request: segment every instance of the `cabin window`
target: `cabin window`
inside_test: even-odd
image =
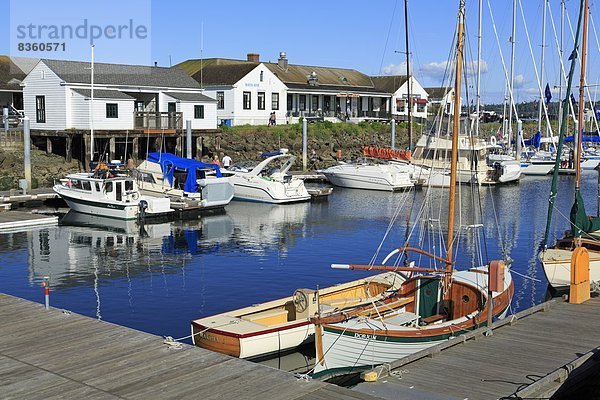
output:
[[[90,191],[91,191],[91,183],[88,181],[84,181],[83,180],[82,185],[83,190]]]
[[[261,110],[265,110],[265,92],[258,92],[258,109]]]
[[[39,123],[44,123],[46,122],[45,113],[45,96],[36,96],[36,122]]]
[[[95,182],[95,190],[96,192],[100,192],[100,186],[98,182]]]
[[[108,193],[112,192],[113,190],[113,182],[106,182],[104,186],[105,192]]]
[[[125,186],[125,191],[133,191],[133,181],[128,180],[124,182]]]
[[[279,110],[279,93],[272,93],[272,110]]]
[[[107,103],[106,106],[106,118],[118,118],[118,104],[114,103]]]
[[[251,92],[249,92],[245,91],[244,93],[243,91],[243,109],[248,110],[252,109],[251,108]]]
[[[299,95],[299,110],[301,111],[305,111],[306,109],[306,95]]]
[[[120,182],[115,182],[116,195],[116,199],[117,201],[121,201],[122,199],[122,183]]]
[[[71,187],[75,189],[82,189],[82,185],[81,181],[77,180],[71,180]]]
[[[195,105],[194,108],[194,118],[197,119],[204,119],[204,105]]]
[[[152,174],[146,173],[140,173],[140,178],[142,182],[154,183],[154,180]]]
[[[224,93],[223,91],[219,91],[216,93],[217,97],[217,109],[224,109]]]

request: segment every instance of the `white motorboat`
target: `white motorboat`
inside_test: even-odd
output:
[[[495,168],[498,172],[498,182],[503,183],[514,182],[518,181],[521,177],[522,170],[521,166],[521,162],[517,160],[513,157],[509,155],[505,154],[488,154],[488,163],[491,167]]]
[[[234,186],[234,199],[238,200],[280,204],[307,201],[312,199],[302,180],[287,173],[297,158],[287,153],[287,149],[282,149],[277,152],[265,153],[261,155],[264,159],[260,160],[236,163],[227,170],[222,170]]]
[[[457,183],[464,183],[492,184],[500,182],[499,178],[502,174],[495,169],[487,165],[486,157],[489,146],[485,141],[477,138],[460,135],[458,142],[458,156]],[[426,134],[421,136],[416,145],[412,157],[412,162],[417,165],[426,167],[436,171],[450,171],[452,141],[450,137],[442,137]]]
[[[170,153],[149,153],[147,159],[138,166],[135,173],[140,192],[146,194],[178,200],[188,200],[197,201],[203,210],[223,207],[230,203],[234,194],[234,186],[227,177],[223,177],[218,166],[214,164],[207,164],[196,160],[178,157]]]
[[[92,173],[77,173],[69,174],[52,188],[63,199],[72,210],[82,213],[126,220],[135,219],[141,216],[145,218],[168,214],[173,211],[170,207],[170,202],[168,198],[162,198],[141,195],[134,179],[124,175],[110,176],[107,170],[98,170]]]
[[[365,158],[359,161],[348,163],[342,162],[339,164],[320,171],[333,185],[349,188],[388,191],[394,191],[415,186],[410,174],[403,165],[394,165]]]

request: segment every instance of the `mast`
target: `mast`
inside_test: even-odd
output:
[[[91,73],[91,85],[90,108],[90,116],[89,114],[90,122],[90,161],[93,162],[94,160],[94,126],[93,122],[94,118],[93,119],[94,105],[94,51],[95,45],[91,44],[91,65],[90,69]],[[86,168],[90,168],[87,165]]]
[[[558,173],[561,161],[560,156],[562,151],[566,128],[567,113],[565,111],[569,107],[573,77],[578,55],[578,44],[582,21],[582,16],[584,13],[584,1],[586,5],[588,0],[581,0],[580,1],[580,10],[576,32],[574,39],[574,43],[573,50],[569,58],[571,62],[569,73],[567,77],[567,86],[564,99],[563,100],[563,112],[561,118],[561,127],[557,147],[557,157],[555,157],[555,162],[550,193],[545,232],[541,247],[546,248],[550,232],[552,217],[557,191]]]
[[[408,117],[408,138],[409,150],[412,150],[412,145],[413,141],[412,134],[412,107],[413,107],[411,95],[411,87],[410,64],[409,42],[408,25],[408,0],[405,0],[404,14],[405,20],[405,35],[406,57],[407,90]]]
[[[540,87],[544,87],[543,83],[544,81],[544,72],[545,58],[546,36],[546,24],[547,8],[549,0],[543,0],[543,12],[542,35],[541,53],[540,66]],[[541,132],[542,118],[542,103],[544,100],[542,95],[539,100],[538,115],[538,132],[542,133]]]
[[[560,17],[561,18],[560,25],[560,44],[559,55],[561,59],[563,59],[564,33],[564,20],[565,4],[565,0],[561,0]],[[559,118],[558,123],[558,127],[559,133],[562,125],[562,121],[563,105],[562,100],[559,100],[559,110],[558,114]],[[559,99],[563,99],[562,98],[563,73],[559,73]]]
[[[510,100],[509,104],[511,105],[514,104],[514,70],[515,50],[516,22],[517,0],[513,0],[513,16],[512,23],[511,46],[510,79],[508,84],[510,88],[509,92]],[[512,124],[512,120],[513,110],[512,105],[509,109],[508,129],[509,137],[509,149],[512,144],[513,135]],[[518,114],[516,117],[518,118]]]
[[[575,161],[574,165],[576,172],[576,187],[575,185],[576,194],[580,189],[581,172],[580,168],[582,149],[583,132],[585,128],[584,117],[585,95],[585,82],[586,70],[587,48],[588,13],[589,15],[588,4],[588,0],[584,0],[583,19],[583,27],[581,51],[581,66],[580,75],[579,98],[578,122],[577,139],[575,144],[576,148],[574,153]]]
[[[476,91],[476,115],[475,128],[476,136],[479,137],[480,119],[480,88],[481,66],[481,59],[482,37],[482,18],[483,0],[479,0],[478,17],[478,22],[477,61]]]
[[[465,18],[465,0],[459,0],[458,24],[457,41],[454,96],[454,109],[452,139],[451,166],[448,217],[447,251],[446,258],[446,272],[452,272],[453,266],[453,258],[452,254],[453,246],[456,183],[457,171],[458,149],[458,138],[460,131],[460,110],[461,80],[463,61],[464,26]],[[451,299],[451,273],[446,273],[444,277],[444,300],[448,306]]]

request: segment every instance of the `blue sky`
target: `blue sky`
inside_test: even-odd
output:
[[[131,19],[149,29],[145,40],[117,39],[96,41],[96,61],[150,64],[155,61],[164,67],[191,58],[207,57],[245,58],[247,52],[259,53],[263,61],[275,61],[280,51],[285,51],[291,63],[353,68],[368,74],[404,73],[404,50],[404,0],[354,1],[248,1],[236,0],[204,1],[113,0],[95,1],[58,0],[53,2],[33,0],[0,0],[0,6],[11,13],[0,13],[0,35],[10,39],[0,42],[0,53],[4,54],[85,60],[89,59],[89,44],[84,40],[68,41],[68,52],[23,53],[16,50],[16,27],[20,24],[79,24],[85,18],[101,26],[125,24]],[[440,86],[454,36],[458,0],[409,0],[409,26],[411,61],[415,76],[426,86]],[[499,102],[503,99],[504,76],[488,7],[488,0],[484,0],[484,13],[482,94],[485,102]],[[538,88],[519,8],[517,15],[517,48],[515,58],[516,96],[518,101],[535,100]],[[512,0],[490,0],[505,61],[509,64],[512,6]],[[542,0],[521,0],[535,58],[539,65],[542,22]],[[559,65],[553,30],[548,16],[545,80],[552,86],[558,85]],[[477,1],[467,0],[467,35],[470,64],[476,61]],[[599,51],[593,29],[590,29],[590,73],[588,77],[590,84],[597,84]],[[576,23],[579,1],[567,0],[567,11],[574,27]],[[550,1],[557,31],[560,23],[559,0]],[[572,49],[572,40],[566,23],[565,47]],[[598,8],[592,4],[592,17]]]

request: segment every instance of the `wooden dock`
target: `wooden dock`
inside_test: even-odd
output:
[[[109,323],[55,309],[45,310],[42,305],[0,293],[0,397],[4,399],[91,398],[114,399],[262,399],[297,399],[308,400],[327,399],[342,400],[377,399],[372,396],[318,381],[299,379],[289,373],[188,345],[175,349],[163,344],[163,338]]]
[[[450,341],[392,363],[388,366],[375,368],[380,375],[378,382],[363,382],[356,386],[355,390],[388,399],[408,398],[431,399],[448,399],[549,398],[570,375],[572,371],[586,363],[600,348],[600,298],[594,298],[581,305],[572,305],[560,299],[535,307],[532,314],[528,309],[520,314],[520,318],[503,320],[496,324],[492,336],[483,336],[487,328],[465,335],[461,335]]]
[[[53,226],[58,224],[58,217],[54,216],[35,214],[23,211],[5,211],[0,213],[0,233],[4,233],[16,231],[24,229],[47,226]]]

